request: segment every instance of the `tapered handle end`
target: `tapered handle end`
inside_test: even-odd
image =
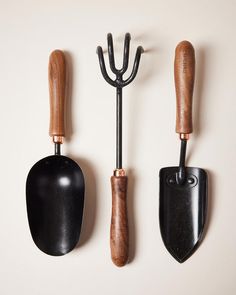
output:
[[[192,122],[192,101],[194,84],[195,68],[195,56],[194,49],[191,43],[187,41],[182,41],[177,45],[175,53],[174,71],[176,94],[176,132],[180,134],[188,134],[192,133],[193,129]]]
[[[128,230],[127,207],[127,188],[128,180],[127,176],[111,176],[112,198],[112,212],[110,233],[110,237],[111,257],[114,264],[119,267],[123,266],[127,263],[128,259]]]

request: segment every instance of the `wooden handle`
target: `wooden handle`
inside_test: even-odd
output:
[[[112,212],[110,233],[110,237],[111,257],[114,264],[120,267],[125,265],[128,259],[128,231],[127,208],[126,200],[127,190],[127,184],[128,180],[127,176],[111,176],[112,196]]]
[[[49,82],[50,104],[50,124],[49,133],[53,138],[54,142],[62,143],[62,139],[65,135],[64,118],[65,98],[66,76],[66,66],[65,57],[63,52],[59,50],[56,50],[51,53],[49,60]]]
[[[195,68],[195,58],[194,49],[191,43],[187,41],[183,41],[178,44],[175,51],[174,74],[175,78],[176,98],[177,102],[176,103],[176,132],[181,135],[188,134],[192,133],[193,129],[192,124],[192,100],[194,84]]]

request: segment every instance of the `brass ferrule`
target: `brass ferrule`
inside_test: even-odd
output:
[[[114,173],[113,175],[118,177],[121,176],[125,176],[125,170],[123,169],[116,169],[115,168]]]
[[[189,140],[189,136],[190,138],[189,134],[184,133],[180,133],[179,136],[181,140]]]
[[[53,136],[52,139],[54,143],[57,143],[62,144],[63,142],[63,136]]]

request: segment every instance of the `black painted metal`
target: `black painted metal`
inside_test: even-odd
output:
[[[207,203],[207,174],[203,169],[190,167],[185,167],[185,179],[184,183],[180,184],[177,183],[176,178],[179,172],[179,167],[169,167],[160,169],[160,205],[159,210],[160,228],[163,241],[167,249],[170,253],[178,262],[182,263],[192,255],[198,246],[202,238],[204,226],[206,221]]]
[[[183,184],[185,180],[186,176],[185,169],[185,162],[186,154],[187,140],[181,140],[180,158],[179,165],[179,171],[176,176],[177,176],[177,180],[176,178],[178,184]]]
[[[81,230],[84,204],[84,177],[81,169],[77,163],[71,159],[61,155],[61,143],[55,143],[54,147],[55,155],[44,158],[39,161],[33,166],[29,172],[26,183],[26,197],[28,220],[32,237],[37,247],[42,251],[49,255],[56,256],[61,256],[73,250],[79,240]]]
[[[129,33],[126,33],[124,43],[123,65],[121,69],[117,69],[115,65],[113,42],[112,34],[108,33],[107,37],[109,62],[111,70],[116,76],[116,80],[113,80],[108,76],[104,60],[103,51],[101,46],[97,46],[97,52],[101,71],[104,78],[109,84],[117,88],[116,109],[116,169],[122,169],[122,88],[126,86],[133,81],[136,76],[138,69],[140,61],[141,54],[143,53],[143,49],[140,45],[137,49],[136,53],[133,67],[132,71],[130,75],[127,79],[123,80],[123,74],[127,71],[128,67],[129,59],[130,41],[131,37]]]
[[[163,241],[167,249],[170,253],[178,262],[182,263],[193,254],[202,238],[206,218],[207,198],[207,174],[203,169],[185,166],[186,151],[187,145],[187,140],[181,140],[179,167],[168,167],[160,169],[160,204],[159,208],[160,228]]]
[[[81,228],[83,214],[84,200],[84,178],[81,170],[77,163],[67,157],[58,155],[54,155],[42,159],[33,166],[28,174],[26,186],[26,195],[28,219],[32,238],[39,249],[47,254],[55,256],[63,255],[71,251],[76,245],[79,239]]]
[[[121,169],[122,167],[122,88],[117,88],[116,107],[116,169]]]
[[[61,144],[59,143],[55,143],[54,146],[55,151],[54,149],[55,152],[55,155],[61,155]]]

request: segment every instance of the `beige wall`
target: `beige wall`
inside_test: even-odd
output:
[[[235,181],[236,177],[236,131],[236,2],[228,0],[130,1],[101,1],[50,0],[32,1],[0,0],[0,108],[1,138],[0,249],[0,295],[38,295],[61,294],[76,295],[80,294],[123,295],[190,295],[236,295],[235,275],[236,251],[235,213],[236,209]],[[67,51],[68,58],[73,65],[72,104],[73,133],[69,141],[64,145],[63,152],[78,160],[86,176],[86,206],[83,230],[79,247],[64,257],[50,257],[39,251],[32,241],[27,222],[25,198],[25,180],[30,167],[39,159],[54,152],[48,134],[48,121],[49,117],[47,71],[48,56],[55,47]],[[158,221],[158,172],[162,166],[177,165],[179,148],[178,138],[174,131],[175,119],[175,96],[173,80],[173,58],[176,44],[183,39],[190,40],[195,45],[197,63],[194,102],[194,133],[188,148],[189,165],[203,167],[209,171],[209,219],[205,239],[196,253],[181,266],[169,255],[161,240]],[[111,205],[110,176],[114,167],[115,90],[106,84],[101,75],[96,54],[96,45],[106,46],[106,32],[113,32],[117,59],[121,63],[123,35],[128,31],[133,35],[131,64],[135,47],[142,44],[146,51],[142,58],[139,72],[136,80],[124,90],[124,165],[129,172],[131,183],[129,197],[129,210],[131,242],[131,263],[119,270],[111,263],[109,247],[109,230]]]

